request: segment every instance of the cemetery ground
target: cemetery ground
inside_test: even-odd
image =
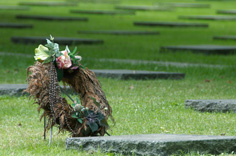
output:
[[[184,103],[185,99],[235,99],[236,81],[235,63],[236,55],[208,55],[185,52],[160,52],[159,47],[169,45],[193,45],[204,44],[236,46],[236,42],[229,40],[213,40],[213,36],[236,35],[236,21],[210,21],[178,19],[180,15],[216,15],[219,9],[234,9],[236,2],[203,1],[183,0],[179,2],[202,3],[210,4],[210,8],[176,8],[172,11],[139,11],[133,14],[112,15],[76,14],[70,13],[71,9],[91,10],[113,10],[116,4],[108,3],[79,3],[78,6],[56,7],[31,6],[29,10],[0,10],[1,22],[29,24],[33,24],[34,28],[26,29],[0,28],[0,84],[15,84],[26,83],[26,68],[34,63],[34,50],[39,44],[15,44],[11,42],[11,36],[43,36],[66,37],[100,39],[104,40],[104,44],[95,45],[71,45],[71,49],[77,46],[81,56],[83,56],[82,64],[90,69],[123,69],[156,71],[181,72],[186,74],[185,79],[179,80],[122,80],[99,78],[100,82],[109,102],[113,109],[113,115],[116,121],[116,125],[112,125],[108,132],[112,135],[150,134],[154,133],[181,134],[216,135],[236,136],[235,114],[231,112],[223,113],[217,113],[199,112],[185,108]],[[69,136],[69,133],[58,134],[56,127],[54,130],[52,143],[49,149],[48,144],[49,132],[46,141],[43,140],[43,121],[38,121],[41,113],[37,113],[37,107],[28,96],[14,97],[3,95],[0,99],[0,155],[79,155],[89,155],[93,153],[65,149],[65,138]],[[190,22],[210,24],[208,28],[143,27],[132,25],[136,21]],[[218,68],[199,66],[191,66],[181,67],[169,65],[148,64],[137,64],[120,62],[102,61],[98,59],[112,59],[110,58],[156,61],[177,62],[216,65],[226,65]],[[161,35],[130,36],[99,34],[77,34],[83,30],[129,30],[158,31]],[[30,19],[16,19],[15,16],[20,14],[37,15],[87,17],[89,21],[42,21]],[[157,0],[125,0],[118,5],[154,5]],[[19,0],[1,1],[0,5],[18,5]],[[98,152],[93,155],[114,155]],[[192,155],[200,155],[193,151]],[[167,2],[176,2],[170,0]],[[16,55],[20,53],[25,55]],[[223,153],[222,155],[231,155]]]

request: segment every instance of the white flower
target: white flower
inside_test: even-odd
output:
[[[46,47],[40,44],[38,47],[38,48],[35,49],[35,57],[34,55],[35,60],[43,61],[47,59],[49,56],[46,52],[48,52],[49,49]]]
[[[75,58],[79,61],[83,60],[82,59],[82,57],[80,56],[75,56]]]

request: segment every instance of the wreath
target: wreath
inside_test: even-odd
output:
[[[77,51],[77,47],[71,52],[67,45],[64,51],[59,51],[59,44],[54,42],[54,38],[50,35],[50,39],[46,39],[48,43],[44,46],[40,44],[35,50],[35,55],[34,57],[36,61],[34,65],[27,68],[27,75],[28,87],[26,90],[34,99],[35,103],[39,105],[38,112],[42,109],[44,110],[40,118],[40,121],[44,116],[46,123],[44,129],[44,134],[51,128],[56,125],[59,127],[59,131],[69,131],[73,137],[96,136],[104,136],[109,126],[107,121],[109,117],[114,121],[112,114],[112,110],[100,85],[94,73],[81,65],[82,57],[76,55]],[[73,104],[69,104],[66,99],[62,95],[63,90],[59,84],[61,80],[64,85],[67,84],[77,92],[79,96],[75,100],[66,94],[71,100]]]

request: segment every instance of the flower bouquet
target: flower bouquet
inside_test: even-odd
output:
[[[59,127],[59,131],[63,131],[65,130],[71,132],[72,136],[75,137],[104,135],[109,126],[107,122],[109,116],[114,121],[112,117],[112,110],[100,85],[94,73],[88,69],[82,66],[81,61],[83,57],[76,55],[78,49],[76,48],[71,52],[67,45],[64,51],[59,51],[59,44],[55,43],[53,37],[50,37],[51,40],[47,39],[47,44],[44,46],[40,44],[35,50],[35,55],[34,57],[36,61],[34,65],[28,67],[27,71],[29,87],[26,90],[39,106],[37,111],[44,110],[43,114],[41,116],[40,121],[43,117],[47,117],[47,123],[44,132],[56,125]],[[75,100],[66,94],[71,100],[71,105],[62,95],[62,90],[59,84],[60,81],[67,84],[77,92],[79,96]]]

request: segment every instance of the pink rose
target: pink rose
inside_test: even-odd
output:
[[[59,56],[61,57],[56,58],[57,65],[59,69],[67,69],[71,67],[72,65],[71,60],[69,56],[67,51],[65,50],[66,51],[62,51],[60,52],[64,55]]]

